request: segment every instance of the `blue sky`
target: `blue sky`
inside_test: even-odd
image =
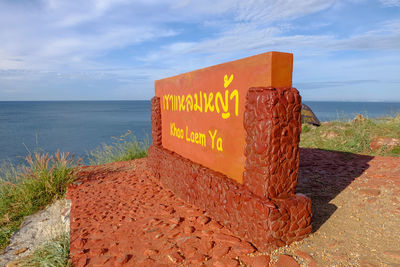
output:
[[[268,51],[290,52],[294,54],[293,86],[298,88],[304,100],[365,101],[389,101],[400,102],[400,0],[217,0],[181,0],[177,1],[157,0],[0,0],[0,100],[119,100],[150,99],[154,94],[154,80]]]

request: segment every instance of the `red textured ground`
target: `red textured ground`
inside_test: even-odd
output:
[[[137,266],[169,265],[177,263],[192,264],[197,265],[207,261],[207,265],[219,262],[228,266],[233,266],[239,262],[231,258],[253,252],[255,248],[247,242],[233,236],[217,222],[208,217],[206,213],[186,204],[175,196],[168,190],[162,188],[146,169],[145,164],[146,159],[133,161],[117,163],[93,168],[85,168],[80,175],[84,179],[83,184],[68,189],[68,197],[72,199],[71,220],[71,252],[73,263],[77,266],[116,266],[120,265]],[[257,261],[270,260],[264,257],[258,257]]]
[[[71,219],[71,256],[74,266],[172,266],[176,265],[189,266],[238,266],[239,264],[253,266],[268,266],[270,256],[260,253],[249,243],[234,236],[226,229],[207,215],[207,213],[185,203],[168,190],[162,187],[146,168],[146,159],[137,160],[92,167],[83,167],[80,173],[80,181],[68,189],[68,198],[72,200]],[[315,215],[313,226],[317,231],[333,213],[327,203],[351,184],[353,180],[367,177],[374,187],[377,182],[383,184],[388,180],[400,187],[400,158],[373,157],[308,149],[302,149],[298,191],[308,194],[312,198]],[[276,266],[298,266],[299,258],[281,255]],[[308,254],[300,251],[297,255],[310,262],[313,258]],[[365,183],[363,194],[374,194]],[[334,179],[340,171],[340,179]]]

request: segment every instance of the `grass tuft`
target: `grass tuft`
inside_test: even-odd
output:
[[[394,117],[388,117],[372,119],[361,116],[356,116],[354,120],[324,122],[318,127],[303,124],[302,129],[300,145],[301,147],[322,149],[364,154],[391,156],[396,156],[400,155],[400,149],[396,147],[390,150],[384,146],[376,151],[372,151],[370,147],[370,143],[373,138],[383,136],[381,137],[400,138],[400,114]]]
[[[392,154],[398,156],[400,156],[400,146],[397,146],[393,148],[390,152]]]
[[[13,232],[17,231],[19,226],[25,217],[36,212],[57,199],[63,198],[68,184],[74,181],[75,177],[75,170],[81,160],[76,160],[68,153],[61,153],[57,151],[54,156],[47,154],[35,153],[26,157],[27,165],[17,168],[8,162],[1,166],[0,177],[0,250],[6,247]]]
[[[53,156],[46,153],[37,153],[29,154],[26,158],[27,165],[17,167],[8,161],[1,163],[0,168],[0,251],[4,249],[8,244],[11,236],[19,227],[25,217],[34,213],[56,200],[64,197],[68,184],[72,183],[75,179],[75,172],[81,160],[76,160],[68,153],[60,153],[58,150]],[[100,147],[88,153],[90,164],[101,164],[118,161],[124,161],[143,157],[147,156],[148,141],[140,141],[128,131],[127,133],[118,137],[113,137],[114,141],[111,145],[104,144]],[[65,237],[50,243],[43,250],[39,250],[29,261],[26,266],[64,266],[69,253],[69,242],[68,245],[68,252],[65,248]],[[39,259],[45,263],[39,263]]]
[[[61,267],[67,266],[68,267],[72,265],[69,259],[69,252],[70,246],[69,248],[70,242],[69,237],[66,233],[57,238],[47,243],[43,246],[37,249],[30,255],[19,262],[19,266],[24,267],[48,266]]]
[[[146,157],[149,144],[148,139],[143,140],[145,141],[140,141],[134,136],[130,130],[124,134],[118,137],[111,137],[114,141],[111,145],[103,144],[99,147],[87,153],[90,165],[97,165],[114,162],[120,161],[124,161]]]

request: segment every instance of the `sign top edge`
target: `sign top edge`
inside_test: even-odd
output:
[[[234,62],[247,60],[255,57],[268,56],[270,55],[271,57],[274,55],[291,55],[293,59],[293,53],[284,52],[274,51],[268,51],[270,52],[266,52],[255,55],[237,59],[230,61],[223,62],[218,64],[209,66],[202,68],[197,69],[186,72],[171,76],[155,80],[154,82],[155,84],[158,82],[162,81],[176,78],[180,76],[182,76],[195,72],[209,69],[214,68],[216,68],[222,65]]]

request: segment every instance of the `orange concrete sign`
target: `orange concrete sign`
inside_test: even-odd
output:
[[[243,124],[243,117],[248,89],[252,87],[292,87],[292,79],[293,57],[290,53],[270,52],[234,61],[213,66],[164,79],[155,81],[155,95],[160,98],[161,106],[162,136],[162,146],[206,167],[222,173],[242,184],[245,159],[244,153],[245,141],[245,132]]]

